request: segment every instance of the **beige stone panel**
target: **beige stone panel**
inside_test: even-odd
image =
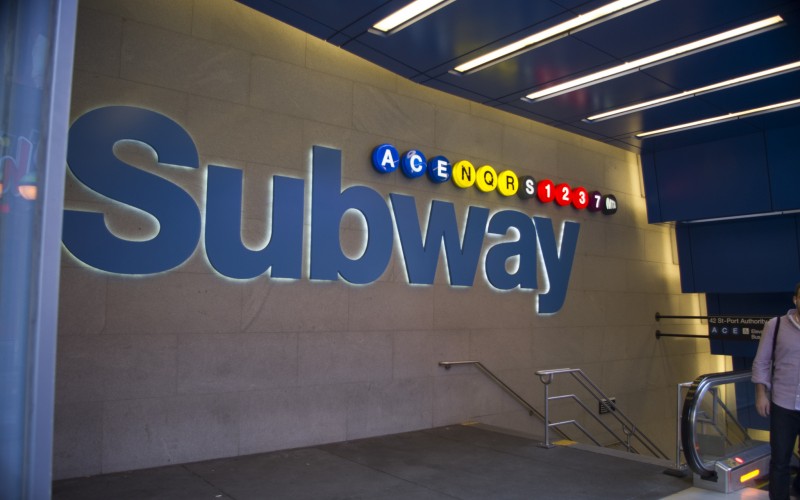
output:
[[[573,187],[580,185],[586,187],[588,191],[598,190],[607,195],[608,188],[605,184],[604,176],[606,157],[595,151],[559,142],[557,149],[557,178],[552,179],[556,185],[566,183]]]
[[[434,386],[433,407],[433,426],[449,425],[477,420],[489,415],[497,414],[504,408],[508,410],[513,409],[514,401],[511,397],[504,393],[488,378],[473,367],[466,367],[462,374],[436,377]]]
[[[167,116],[185,127],[188,108],[187,96],[180,92],[150,85],[143,84],[77,70],[73,73],[73,80],[70,112],[73,121],[87,112],[98,107],[122,105],[132,106],[150,109]]]
[[[471,114],[477,117],[484,118],[506,126],[515,128],[523,131],[530,132],[532,125],[532,121],[521,116],[490,106],[471,101],[469,101]]]
[[[710,346],[707,338],[679,338],[661,337],[658,341],[660,350],[668,357],[710,353]],[[694,335],[708,335],[708,328],[704,326],[699,326],[691,328],[683,326],[669,326],[665,325],[659,325],[659,330],[663,333],[672,333]]]
[[[98,339],[103,337],[98,335],[90,336],[59,336],[57,350],[55,400],[58,405],[80,402],[103,401],[105,395],[103,383],[101,366],[102,360],[97,359],[101,351]]]
[[[58,333],[59,337],[63,336],[97,334],[102,333],[105,327],[107,278],[105,274],[82,266],[76,267],[62,267],[60,276],[59,313]]]
[[[192,0],[172,0],[168,1],[158,0],[138,0],[134,2],[127,0],[81,0],[80,4],[82,9],[89,8],[115,15],[126,20],[132,20],[187,34],[191,31],[193,9]]]
[[[367,85],[356,83],[354,87],[353,106],[353,127],[357,130],[394,138],[394,141],[409,141],[411,148],[424,150],[434,144],[434,128],[435,107],[431,104],[415,98],[400,95]],[[401,144],[393,142],[402,155],[405,151]]]
[[[690,382],[699,376],[705,374],[721,372],[726,370],[724,356],[715,355],[711,355],[707,353],[691,354],[681,356],[671,356],[665,370],[665,385],[672,387],[676,387],[678,383]]]
[[[642,358],[604,362],[602,385],[603,390],[608,396],[621,392],[636,392],[654,389],[668,385],[666,373],[668,363],[665,358]]]
[[[651,226],[646,229],[640,230],[644,237],[645,247],[645,256],[646,260],[660,263],[673,264],[672,254],[673,246],[672,229],[668,226]]]
[[[610,190],[623,192],[630,195],[637,196],[642,196],[641,171],[638,159],[635,154],[630,153],[629,157],[621,160],[610,157],[605,158],[605,181],[604,185]]]
[[[536,442],[543,442],[544,436],[544,429],[543,424],[538,418],[530,416],[527,410],[521,408],[518,410],[484,416],[480,418],[480,423],[486,425],[502,429],[506,433],[512,433],[532,440]]]
[[[633,325],[647,325],[651,324],[655,313],[651,308],[651,304],[646,294],[635,292],[630,293],[624,292],[609,292],[604,295],[607,302],[607,314],[604,324],[610,326]]]
[[[502,159],[518,176],[531,175],[538,181],[542,175],[556,174],[558,143],[552,139],[535,134],[529,131],[507,126],[503,128]]]
[[[437,364],[442,361],[458,361],[469,360],[469,333],[463,332],[442,333],[431,330],[418,330],[416,331],[398,331],[393,333],[393,379],[399,379],[438,376],[458,373],[457,369],[446,369]]]
[[[177,353],[175,335],[143,336],[113,335],[63,337],[59,342],[57,370],[57,400],[62,403],[97,400],[102,401],[143,397],[169,396],[175,394]]]
[[[196,461],[224,456],[236,456],[239,450],[240,394],[214,394],[210,395],[192,395],[169,398],[136,399],[107,402],[104,407],[103,422],[103,474],[140,468]]]
[[[655,327],[648,325],[636,326],[621,326],[611,327],[599,326],[596,330],[597,335],[602,338],[602,343],[594,353],[601,352],[603,361],[612,361],[626,359],[651,358],[663,356],[664,353],[659,340],[655,338]]]
[[[299,383],[304,386],[323,384],[335,384],[355,382],[377,382],[392,379],[392,338],[390,333],[370,332],[322,332],[322,333],[299,334]]]
[[[284,62],[255,56],[252,65],[251,93],[249,101],[250,105],[284,115],[319,121],[345,127],[351,126],[353,109],[353,83],[345,79]]]
[[[240,393],[241,403],[239,451],[243,455],[268,451],[294,448],[332,442],[340,442],[347,439],[347,415],[348,401],[353,390],[353,384],[333,384],[304,387],[277,388],[259,392]]]
[[[602,219],[588,216],[579,220],[580,226],[576,251],[576,262],[580,256],[608,257],[610,255],[607,249],[607,243],[608,235],[607,228],[608,224]]]
[[[75,42],[74,71],[83,71],[111,76],[119,76],[122,38],[122,30],[123,20],[117,16],[86,8],[80,8]]]
[[[302,122],[297,119],[271,113],[259,109],[193,96],[189,100],[189,113],[187,123],[187,129],[195,140],[201,156],[221,157],[241,161],[269,164],[276,169],[297,169],[307,164],[307,152],[302,150]]]
[[[564,304],[561,310],[554,314],[550,315],[537,315],[535,326],[593,326],[604,320],[607,308],[604,292],[587,291],[578,289],[568,289]]]
[[[240,285],[244,298],[244,305],[242,315],[242,331],[250,333],[271,332],[314,332],[341,331],[346,329],[348,319],[348,293],[344,284],[321,281],[271,279],[262,277]]]
[[[492,370],[499,379],[507,385],[523,399],[536,409],[540,411],[544,410],[544,384],[542,384],[536,372],[540,367],[532,365],[518,369],[506,369]],[[534,416],[529,416],[530,421],[528,425],[535,425],[528,430],[532,432],[542,430],[536,425],[540,421]],[[513,400],[509,411],[522,410],[527,412],[521,404]],[[503,390],[499,385],[496,390]]]
[[[567,367],[581,367],[589,363],[596,363],[599,359],[600,350],[603,345],[603,332],[596,324],[579,327],[551,327],[535,328],[531,330],[532,341],[530,351],[532,358],[532,365],[537,369],[553,369]]]
[[[280,386],[295,386],[297,379],[297,338],[295,334],[236,334],[214,335],[181,335],[178,341],[177,370],[177,389],[179,393],[222,393],[246,391],[257,391]]]
[[[532,332],[529,328],[521,329],[508,329],[490,329],[474,330],[470,332],[470,359],[479,361],[492,370],[505,370],[520,369],[531,366],[533,359],[532,353],[533,337]]]
[[[628,263],[626,260],[614,257],[604,257],[586,256],[582,261],[581,271],[583,275],[582,281],[585,285],[587,290],[606,291],[625,291],[627,285],[626,278]]]
[[[358,439],[373,436],[404,432],[432,427],[433,415],[433,381],[430,377],[419,379],[408,379],[377,383],[361,384],[354,386],[348,402],[347,439]]]
[[[672,265],[666,264],[642,261],[630,261],[627,277],[628,282],[627,286],[627,290],[645,293],[655,290],[664,290],[669,289],[670,277],[675,271]]]
[[[53,480],[95,475],[102,473],[102,434],[103,402],[82,402],[69,404],[56,404],[53,435]]]
[[[124,25],[121,76],[125,79],[237,103],[246,103],[249,91],[251,54],[218,44],[198,40],[188,36],[138,23],[131,22]]]
[[[458,151],[464,154],[484,159],[486,163],[496,162],[502,158],[503,148],[503,125],[484,119],[444,109],[436,109],[436,146],[445,149]],[[473,163],[477,169],[484,164],[476,159]]]
[[[306,59],[305,64],[310,69],[318,71],[392,92],[397,91],[397,82],[400,78],[395,74],[329,43],[312,36],[307,37]]]
[[[446,108],[458,112],[467,113],[471,113],[471,103],[469,100],[446,93],[417,83],[405,78],[397,77],[397,93],[403,96],[415,98],[434,105],[438,108]]]
[[[402,283],[374,283],[369,285],[352,287],[348,290],[349,298],[349,312],[348,329],[352,331],[401,330],[427,330],[433,328],[434,318],[434,292],[433,287],[412,286]]]
[[[439,285],[434,286],[434,321],[437,329],[452,330],[462,330],[496,328],[526,328],[530,326],[535,312],[535,295],[531,292],[515,290],[504,292],[499,292],[488,289],[476,279],[476,284],[471,287],[454,287]]]
[[[633,260],[644,260],[645,254],[645,247],[644,236],[641,231],[633,227],[612,223],[606,224],[606,226],[608,255],[612,257]]]
[[[107,333],[128,333],[137,334],[160,333],[231,333],[239,331],[242,311],[242,288],[238,283],[225,280],[215,275],[205,275],[177,272],[172,272],[142,279],[133,277],[119,277],[109,278],[108,291]]]
[[[633,196],[622,193],[605,191],[601,191],[602,195],[611,194],[615,196],[617,200],[618,208],[617,212],[611,215],[604,216],[610,218],[610,220],[617,224],[643,228],[648,226],[646,205],[643,198],[637,195]]]
[[[301,65],[306,61],[306,34],[239,2],[228,0],[195,0],[193,5],[192,36],[219,44],[225,45],[248,52]]]

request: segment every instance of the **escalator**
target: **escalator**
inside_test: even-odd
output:
[[[702,375],[692,383],[685,397],[681,417],[681,443],[686,462],[694,474],[694,486],[728,493],[747,487],[759,487],[767,479],[770,457],[769,441],[756,439],[751,436],[753,428],[764,427],[766,420],[756,414],[753,399],[754,388],[750,380],[751,374],[749,370]]]

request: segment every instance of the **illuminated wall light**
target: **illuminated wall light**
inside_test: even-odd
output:
[[[792,108],[800,106],[800,98],[792,100],[752,109],[736,112],[678,125],[668,127],[651,131],[634,134],[638,138],[643,138],[672,133],[677,131],[686,130],[720,122],[734,120],[743,117],[774,112]]]
[[[369,29],[370,33],[382,35],[391,35],[418,21],[453,2],[454,0],[417,0],[412,2],[378,22]]]
[[[686,44],[616,66],[528,94],[522,100],[533,102],[553,97],[604,81],[608,80],[677,58],[681,57],[736,40],[742,37],[754,35],[767,29],[777,27],[784,19],[778,15],[769,18]]]
[[[717,83],[648,101],[625,107],[619,108],[595,115],[589,117],[583,120],[589,122],[600,121],[642,110],[651,108],[674,101],[689,98],[706,93],[747,83],[774,76],[783,74],[800,69],[800,61],[795,62]]]
[[[532,49],[581,30],[653,3],[659,0],[618,0],[542,31],[507,45],[457,66],[450,72],[456,74],[468,74],[481,70]]]

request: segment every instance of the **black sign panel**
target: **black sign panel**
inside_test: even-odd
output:
[[[754,318],[719,316],[715,317],[711,315],[708,319],[709,336],[713,339],[726,340],[743,340],[747,341],[760,339],[763,328],[769,318]]]

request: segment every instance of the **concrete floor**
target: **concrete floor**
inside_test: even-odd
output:
[[[728,495],[692,488],[691,477],[679,478],[664,474],[664,466],[594,452],[577,447],[540,448],[534,440],[480,427],[457,425],[433,429],[298,449],[58,481],[53,483],[53,500],[224,499],[240,500],[259,499],[382,499],[596,499],[749,499],[767,498],[766,492],[748,489]]]

